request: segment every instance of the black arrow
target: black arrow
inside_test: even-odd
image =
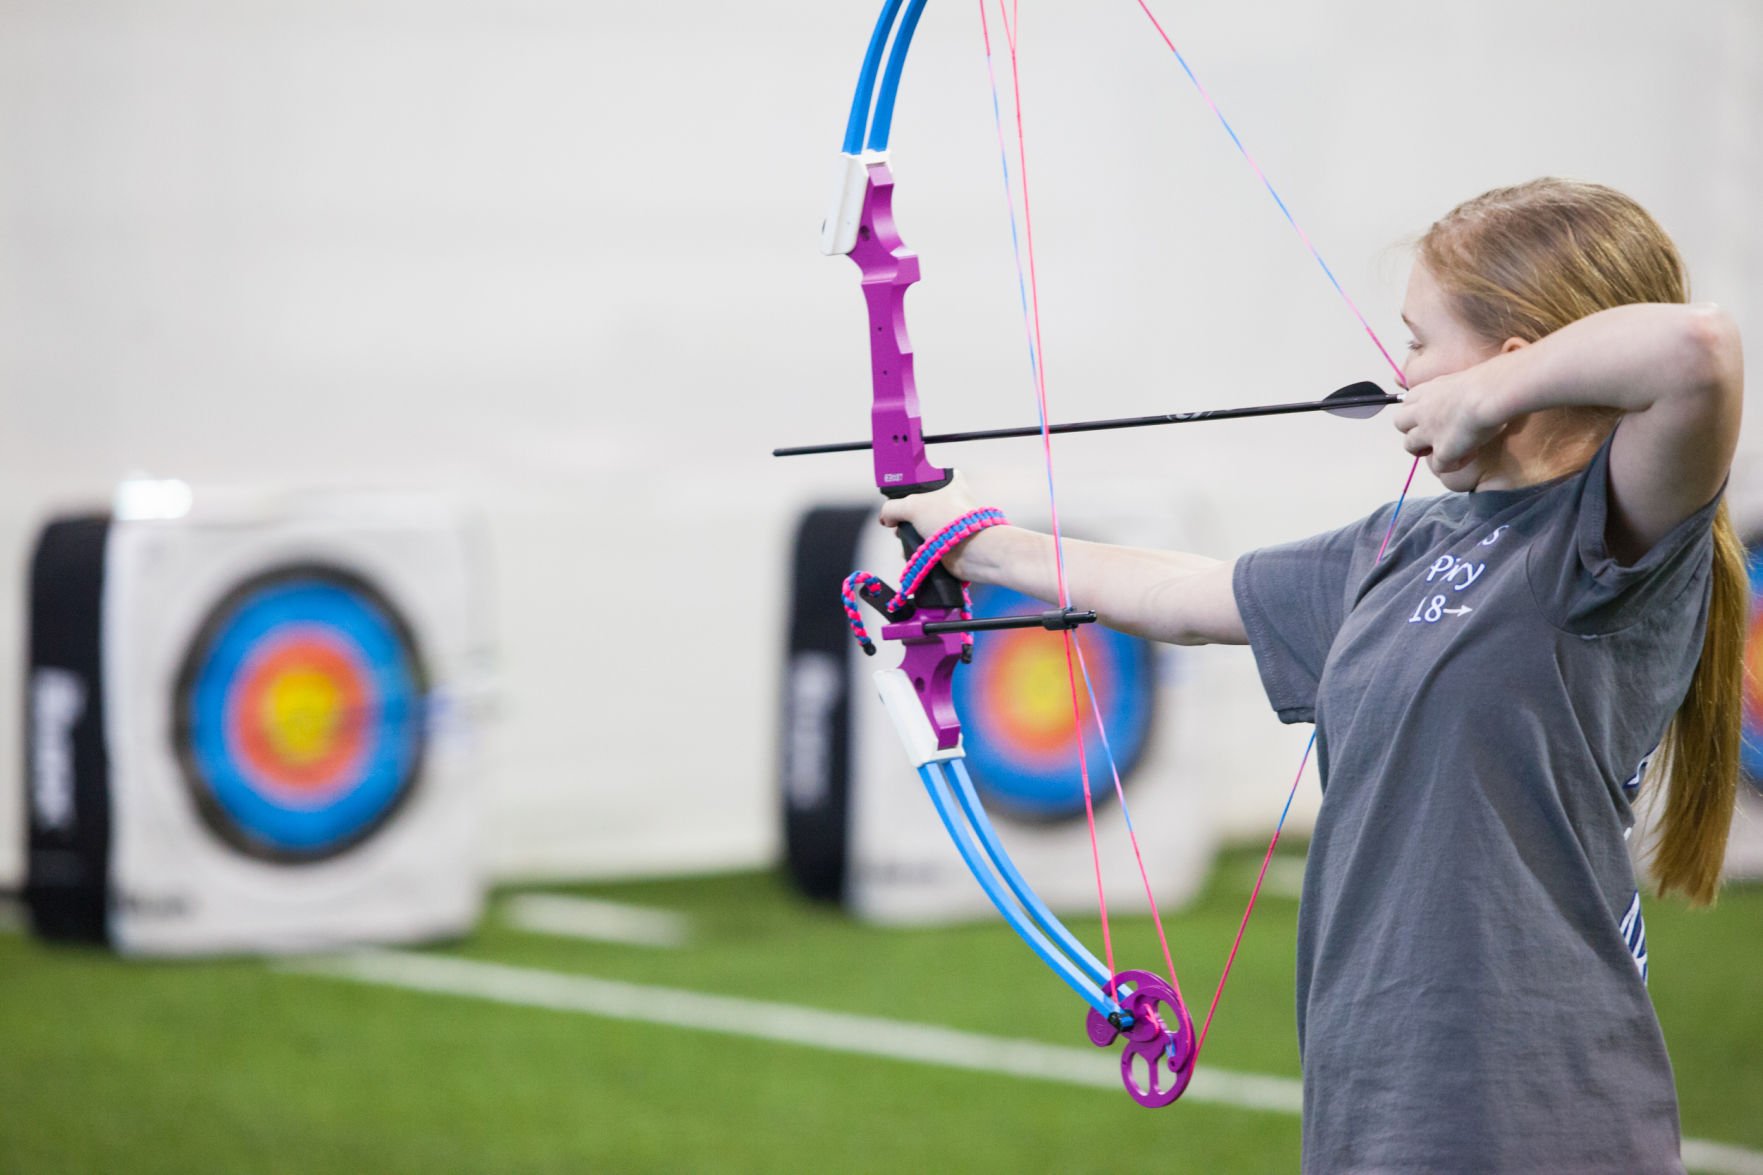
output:
[[[1363,381],[1341,388],[1321,400],[1053,424],[1044,430],[1052,434],[1075,433],[1322,411],[1349,418],[1367,418],[1375,415],[1384,407],[1401,401],[1399,396],[1386,393],[1376,382]],[[930,435],[923,438],[925,444],[949,443],[1040,436],[1043,431],[1039,425]],[[772,450],[774,458],[867,450],[873,447],[870,441],[847,442],[779,448]]]

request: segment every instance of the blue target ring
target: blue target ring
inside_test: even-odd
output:
[[[356,574],[330,567],[303,565],[275,569],[238,586],[213,610],[194,641],[179,675],[174,706],[175,747],[198,810],[207,826],[234,848],[260,859],[291,863],[329,859],[376,833],[408,797],[419,777],[424,747],[427,680],[409,628],[385,596]]]
[[[987,803],[1020,818],[1055,821],[1081,816],[1085,810],[1063,635],[1035,628],[976,633],[974,661],[955,675],[953,697],[962,721],[966,762],[976,786]],[[1153,654],[1148,642],[1098,626],[1088,626],[1081,631],[1082,648],[1123,785],[1144,756],[1150,738],[1156,693]],[[1081,675],[1079,699],[1092,791],[1099,804],[1113,796],[1113,783]],[[983,617],[1044,611],[1045,605],[1004,588],[974,588],[974,615]]]

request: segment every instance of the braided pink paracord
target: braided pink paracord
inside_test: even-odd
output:
[[[1008,524],[1002,511],[987,507],[968,512],[937,531],[921,545],[903,570],[902,589],[895,595],[883,580],[869,572],[857,571],[846,578],[841,588],[841,597],[848,624],[855,639],[866,654],[874,654],[874,642],[864,625],[858,601],[860,596],[889,621],[908,611],[913,597],[932,571],[953,548],[985,529]],[[962,580],[963,607],[960,614],[962,619],[971,618],[971,600],[968,583]],[[972,634],[963,634],[963,643],[971,646]]]

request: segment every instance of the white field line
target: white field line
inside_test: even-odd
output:
[[[1114,1053],[986,1035],[936,1026],[455,958],[406,952],[372,950],[282,962],[277,969],[398,988],[768,1040],[837,1052],[1112,1090],[1120,1089],[1119,1063]],[[1201,1068],[1183,1099],[1297,1116],[1302,1108],[1301,1083],[1295,1079]],[[1763,1175],[1763,1152],[1687,1138],[1682,1153],[1689,1169],[1709,1175]]]
[[[1724,1144],[1696,1139],[1683,1139],[1682,1154],[1686,1166],[1690,1171],[1707,1172],[1711,1175],[1763,1175],[1763,1153]]]
[[[775,1041],[838,1052],[1108,1089],[1121,1088],[1117,1054],[885,1019],[441,956],[394,951],[365,951],[283,962],[277,968],[387,986]],[[1296,1115],[1301,1108],[1301,1085],[1295,1079],[1200,1070],[1184,1098]]]
[[[692,938],[689,919],[680,913],[606,901],[553,894],[531,893],[512,896],[499,905],[499,918],[504,923],[522,931],[596,941],[661,948],[681,948]]]
[[[1302,858],[1276,857],[1269,865],[1263,888],[1265,895],[1296,900],[1301,897],[1306,863]]]

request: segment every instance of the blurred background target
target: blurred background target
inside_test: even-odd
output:
[[[1755,787],[1763,791],[1763,540],[1754,540],[1749,546],[1748,564],[1751,592],[1751,617],[1745,652],[1745,669],[1744,734],[1742,760],[1744,773]]]
[[[1080,816],[1084,809],[1077,740],[1063,638],[1060,633],[1032,629],[978,633],[974,661],[955,677],[954,697],[963,723],[968,766],[985,802],[1018,817],[1054,821]],[[1151,648],[1144,642],[1097,625],[1082,630],[1083,650],[1123,784],[1144,757],[1155,707],[1155,683]],[[1100,803],[1114,794],[1105,754],[1097,733],[1089,694],[1080,675],[1078,699],[1093,791]],[[1045,605],[1003,588],[974,588],[974,615],[982,617],[1037,611]]]
[[[284,863],[331,858],[368,837],[391,817],[416,784],[423,752],[426,676],[408,627],[385,596],[358,575],[327,567],[299,566],[275,569],[252,579],[227,595],[202,626],[179,674],[174,731],[185,781],[206,824],[226,842],[252,856]]]

